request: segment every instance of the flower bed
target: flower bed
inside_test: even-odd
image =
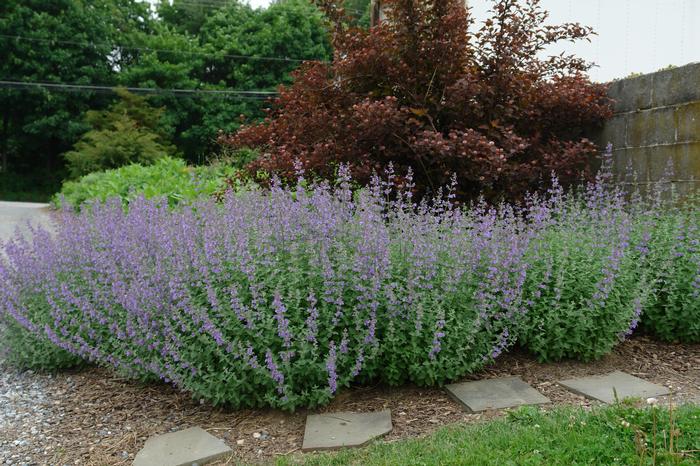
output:
[[[567,193],[556,187],[543,197],[531,197],[524,207],[475,205],[469,208],[454,208],[449,190],[443,199],[414,204],[409,190],[395,187],[392,174],[353,194],[347,174],[342,169],[336,185],[299,183],[292,189],[279,187],[227,194],[221,203],[206,199],[170,210],[165,201],[135,199],[126,212],[118,199],[99,204],[78,214],[65,213],[55,236],[37,231],[32,244],[18,239],[6,245],[8,259],[0,264],[0,317],[10,322],[18,346],[11,350],[20,364],[46,360],[60,366],[76,358],[111,366],[130,377],[165,380],[210,401],[235,406],[270,406],[289,409],[326,403],[342,388],[354,383],[441,384],[480,369],[518,340],[543,360],[599,357],[632,332],[643,313],[686,300],[686,317],[697,319],[698,308],[685,295],[698,287],[697,270],[667,267],[664,277],[639,264],[670,259],[660,244],[659,224],[673,231],[680,225],[697,225],[697,212],[644,207],[641,201],[628,201],[602,177],[582,191]],[[697,240],[689,239],[683,251],[693,265],[698,261]]]

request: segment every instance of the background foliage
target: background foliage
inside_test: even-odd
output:
[[[316,7],[303,0],[287,0],[275,3],[266,10],[255,10],[235,0],[214,3],[202,0],[174,0],[174,6],[159,4],[157,17],[150,12],[148,3],[135,0],[55,0],[7,0],[0,3],[0,76],[3,80],[103,86],[122,86],[175,89],[275,90],[300,63],[297,59],[329,59],[330,49],[323,17]],[[103,110],[118,99],[113,93],[80,89],[11,88],[0,84],[0,198],[7,199],[28,191],[35,200],[56,192],[66,174],[63,156],[90,128],[83,115],[89,110]],[[177,149],[189,162],[202,162],[214,151],[219,131],[231,132],[240,125],[239,114],[253,121],[261,117],[265,103],[236,96],[176,94],[166,92],[148,96],[148,103],[156,108],[164,107],[163,123]],[[35,179],[42,180],[45,190],[37,193]],[[254,59],[247,56],[281,58],[273,60]]]
[[[222,165],[190,167],[183,160],[165,157],[148,166],[133,164],[116,169],[91,173],[73,181],[66,181],[61,190],[53,199],[55,205],[60,206],[78,208],[85,203],[103,202],[111,198],[119,198],[125,206],[139,197],[152,198],[165,197],[172,207],[182,201],[189,201],[218,192],[228,186],[227,181],[235,172],[234,168]]]
[[[152,108],[144,98],[130,93],[122,88],[117,88],[116,93],[121,99],[103,111],[87,111],[85,119],[91,129],[82,135],[72,150],[64,154],[70,178],[76,178],[97,171],[118,167],[132,163],[150,164],[167,155],[175,155],[176,148],[169,143],[168,128],[163,125],[162,116],[165,108]]]

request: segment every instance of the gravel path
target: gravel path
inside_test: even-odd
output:
[[[24,232],[27,220],[33,224],[45,226],[49,224],[49,215],[48,204],[13,202],[0,201],[0,241],[4,241],[13,236],[17,227]]]
[[[46,394],[46,378],[52,376],[39,376],[30,371],[20,373],[0,365],[0,464],[37,464],[36,458],[42,456],[44,448],[48,448],[51,438],[47,438],[44,431],[56,417],[57,413],[53,409]]]

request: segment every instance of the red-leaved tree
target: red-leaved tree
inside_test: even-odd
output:
[[[391,162],[399,174],[412,167],[418,191],[425,193],[447,183],[452,174],[458,175],[458,195],[465,200],[481,192],[491,198],[514,197],[546,180],[554,170],[563,182],[575,179],[587,171],[598,150],[583,134],[585,130],[600,124],[612,113],[604,85],[591,83],[586,74],[591,65],[574,56],[560,55],[542,58],[542,51],[552,43],[588,39],[593,30],[578,24],[546,25],[547,14],[536,0],[495,0],[491,17],[476,30],[463,0],[388,0],[387,21],[369,30],[348,29],[336,1],[324,0],[322,6],[333,23],[334,60],[330,63],[307,62],[295,73],[293,86],[280,89],[280,95],[263,123],[246,126],[234,134],[221,137],[222,144],[235,148],[248,147],[260,149],[261,156],[247,167],[251,173],[273,172],[284,178],[293,178],[295,161],[317,176],[333,177],[339,163],[348,163],[355,179],[362,182]]]

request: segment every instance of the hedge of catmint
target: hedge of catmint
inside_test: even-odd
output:
[[[439,384],[478,369],[513,342],[511,322],[525,310],[522,301],[525,264],[522,259],[529,243],[524,224],[511,208],[491,209],[484,206],[470,211],[454,209],[448,200],[413,205],[409,190],[395,193],[390,182],[376,180],[372,186],[353,195],[347,176],[342,176],[336,188],[321,184],[305,188],[303,181],[292,191],[280,187],[227,195],[220,205],[207,199],[173,210],[164,202],[137,199],[126,212],[117,199],[76,214],[64,214],[55,237],[40,232],[31,245],[18,239],[6,248],[10,260],[0,268],[0,280],[11,285],[2,289],[1,307],[5,315],[57,347],[91,362],[112,366],[122,373],[140,379],[160,378],[192,392],[197,397],[238,406],[308,407],[327,402],[341,388],[356,382]]]
[[[684,319],[700,319],[693,295],[698,289],[697,215],[629,200],[603,176],[584,189],[565,193],[558,185],[542,196],[532,196],[521,206],[475,204],[469,207],[455,208],[450,189],[430,202],[414,203],[409,179],[398,189],[391,173],[354,193],[347,172],[342,169],[335,185],[300,182],[293,188],[254,189],[225,195],[221,202],[205,199],[171,209],[165,201],[135,199],[126,211],[118,199],[96,204],[78,213],[63,212],[54,236],[38,230],[30,241],[17,238],[5,246],[7,258],[0,261],[0,318],[20,347],[10,349],[29,363],[45,354],[59,366],[85,361],[113,367],[118,373],[143,380],[163,380],[214,403],[242,407],[270,406],[286,409],[325,404],[341,389],[357,383],[439,385],[480,369],[517,342],[544,360],[598,358],[632,333],[640,320],[662,318],[669,323],[650,327],[657,334],[674,333]],[[682,317],[671,314],[675,306],[683,307]],[[683,235],[678,246],[664,244]],[[662,268],[651,263],[666,261]]]
[[[695,199],[685,204],[672,206],[667,205],[662,209],[656,209],[649,217],[653,225],[649,234],[649,253],[643,267],[652,270],[657,281],[656,292],[651,298],[650,303],[645,309],[642,319],[642,329],[663,340],[673,342],[700,343],[700,209],[695,208],[699,201]]]
[[[623,191],[610,183],[610,171],[602,170],[592,184],[582,191],[565,194],[556,182],[543,199],[534,196],[530,199],[528,212],[530,227],[536,230],[526,259],[529,265],[526,297],[529,307],[519,334],[520,343],[531,351],[543,362],[571,358],[586,361],[596,359],[610,352],[615,345],[632,333],[638,324],[643,310],[653,293],[654,281],[653,271],[640,265],[649,250],[648,237],[651,226],[640,206],[641,202],[630,202]]]

